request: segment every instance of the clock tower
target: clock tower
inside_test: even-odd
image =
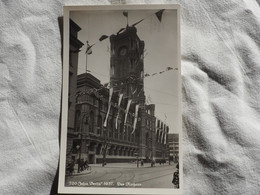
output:
[[[139,104],[144,105],[145,101],[144,88],[143,90],[144,82],[144,65],[143,61],[144,51],[144,41],[140,40],[137,34],[137,29],[134,27],[126,27],[126,29],[119,34],[110,36],[111,49],[110,68],[110,82],[114,89],[114,90],[124,94],[124,97],[130,98],[134,102]]]

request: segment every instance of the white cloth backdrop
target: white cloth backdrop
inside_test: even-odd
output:
[[[259,0],[238,0],[234,1],[222,0],[216,1],[196,0],[172,1],[134,0],[126,3],[180,3],[182,7],[182,62],[183,96],[184,161],[184,194],[260,194],[260,58],[260,15]],[[54,179],[58,165],[59,151],[59,125],[61,94],[62,60],[61,55],[61,36],[58,19],[62,14],[62,6],[67,3],[72,5],[73,1],[7,0],[0,0],[0,134],[0,194],[51,194],[55,194],[57,183]],[[84,3],[93,4],[109,4],[109,1],[80,1],[75,1],[78,5]]]

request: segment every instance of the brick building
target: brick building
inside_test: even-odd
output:
[[[69,78],[68,99],[68,115],[67,142],[67,159],[69,159],[65,162],[68,164],[70,162],[71,158],[76,158],[76,152],[74,147],[72,147],[73,143],[73,140],[77,138],[77,133],[75,130],[75,114],[76,100],[76,96],[73,94],[76,94],[77,90],[77,82],[78,60],[78,54],[80,50],[80,49],[84,44],[80,41],[78,39],[78,33],[81,29],[76,23],[71,20],[70,19],[70,24],[69,55]]]
[[[179,134],[168,134],[168,141],[169,155],[169,159],[172,161],[177,162],[179,159]]]
[[[136,27],[127,27],[123,32],[110,36],[111,51],[110,64],[110,80],[109,87],[102,85],[99,79],[88,72],[77,76],[77,89],[76,102],[74,116],[74,130],[73,134],[78,136],[68,137],[68,141],[70,145],[72,153],[72,158],[86,160],[90,163],[115,162],[127,162],[134,161],[138,158],[148,162],[152,160],[158,161],[168,159],[166,138],[169,131],[169,127],[155,117],[155,104],[146,105],[145,101],[144,82],[144,65],[143,60],[144,42],[138,38]],[[113,90],[111,94],[111,87]],[[119,100],[121,95],[121,101]]]

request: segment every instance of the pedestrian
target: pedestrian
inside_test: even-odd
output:
[[[177,170],[174,172],[173,177],[172,183],[177,187],[175,188],[179,188],[179,162],[176,166]]]
[[[80,171],[83,171],[84,169],[84,161],[85,160],[81,159],[79,164],[80,168]]]
[[[145,165],[144,164],[143,160],[141,160],[141,166]]]
[[[161,160],[159,160],[159,164],[161,165]]]
[[[174,172],[173,177],[172,183],[177,187],[175,188],[179,188],[179,170],[178,169]]]

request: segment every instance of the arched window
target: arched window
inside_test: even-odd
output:
[[[92,105],[95,105],[96,101],[96,96],[95,95],[91,95]]]
[[[115,139],[119,139],[118,138],[119,132],[118,134],[119,130],[118,123],[117,125],[117,130],[115,127]]]
[[[103,124],[102,123],[102,116],[100,115],[98,116],[97,127],[97,134],[101,134]]]
[[[130,127],[128,127],[128,140],[129,142],[131,138],[131,134]]]
[[[147,131],[146,136],[146,146],[149,146],[149,133]]]
[[[76,126],[75,130],[76,132],[80,131],[80,112],[81,111],[77,110],[75,116],[75,128]]]
[[[139,141],[139,136],[138,132],[133,133],[135,134],[135,142],[138,143]]]
[[[89,130],[90,132],[94,132],[94,112],[92,111],[90,112],[89,121]]]
[[[124,136],[124,140],[127,140],[127,135],[128,131],[126,130],[128,130],[126,126],[125,129]]]
[[[156,142],[160,141],[159,140],[159,130],[157,130],[156,137]]]
[[[124,130],[122,129],[124,128],[123,121],[120,125],[120,139],[123,140],[124,131],[123,133]]]
[[[134,142],[135,133],[132,134],[131,132],[131,142]],[[132,133],[132,128],[131,131]]]

